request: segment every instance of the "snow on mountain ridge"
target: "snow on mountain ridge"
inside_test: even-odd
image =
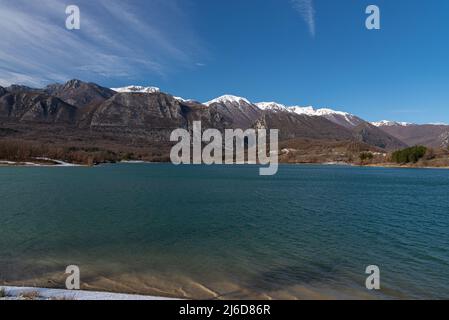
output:
[[[383,121],[375,122],[371,122],[371,124],[377,127],[394,126],[403,126],[403,127],[407,126],[414,125],[413,123],[404,122],[400,122],[385,120],[381,120]]]
[[[180,97],[174,96],[174,99],[180,102],[189,103],[195,103],[196,101],[197,100],[191,99],[187,99]]]
[[[290,112],[301,115],[323,117],[335,123],[340,124],[347,127],[355,127],[360,124],[363,120],[356,116],[346,112],[338,111],[329,108],[315,109],[311,106],[304,107],[298,106],[287,106],[274,102],[262,102],[256,104],[261,110],[265,110],[282,111]]]
[[[301,107],[303,106],[289,106],[275,102],[261,102],[253,104],[261,110],[265,111],[267,110],[279,112],[283,111],[290,112],[301,115],[324,117],[331,121],[345,126],[354,127],[360,124],[362,119],[350,113],[342,111],[338,111],[328,108],[324,108],[316,109],[311,106]],[[227,94],[202,104],[209,106],[215,103],[220,103],[224,104],[228,103],[237,104],[243,108],[245,104],[250,105],[254,105],[246,98],[228,94]],[[121,93],[160,93],[161,91],[159,87],[147,86],[149,87],[134,85],[118,88],[111,88],[111,90]],[[404,126],[402,127],[417,125],[413,123],[383,120],[369,123],[377,127],[398,126]],[[195,100],[178,97],[173,97],[180,102],[194,102]],[[428,125],[448,125],[443,123],[432,123]]]
[[[318,110],[316,110],[312,107],[310,106],[306,107],[296,106],[286,106],[286,105],[275,102],[262,102],[254,104],[262,110],[267,110],[282,111],[294,113],[304,115],[314,116],[318,116]]]
[[[118,88],[112,88],[110,89],[119,93],[157,93],[161,92],[160,88],[156,87],[151,87],[153,86],[148,87],[132,85],[130,86]]]
[[[336,111],[332,109],[327,108],[323,108],[315,111],[316,114],[322,116],[327,115],[331,115],[335,114],[345,116],[352,116],[351,114],[346,112],[340,111]]]
[[[340,111],[336,111],[331,109],[325,108],[321,109],[317,109],[315,113],[317,116],[321,116],[326,118],[331,121],[344,126],[351,127],[355,127],[362,123],[364,121],[358,117],[354,115],[347,112]]]
[[[249,100],[245,98],[227,94],[212,100],[204,103],[204,105],[209,106],[213,104],[214,103],[234,103],[241,104],[241,102],[243,102],[247,104],[252,104]]]
[[[255,104],[259,109],[264,110],[282,111],[286,111],[287,109],[287,107],[285,105],[274,102],[261,102]]]
[[[303,115],[313,116],[317,116],[315,109],[311,106],[304,107],[298,106],[290,106],[292,107],[288,107],[288,111],[298,114]]]
[[[425,125],[432,126],[448,126],[449,124],[443,122],[431,123],[424,123],[420,124],[405,122],[392,121],[386,120],[381,120],[383,121],[375,122],[371,122],[371,124],[377,127],[385,127],[400,126],[404,127],[411,126]]]

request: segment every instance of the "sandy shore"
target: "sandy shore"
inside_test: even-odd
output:
[[[39,288],[27,287],[21,287],[1,286],[0,291],[3,293],[0,296],[0,300],[83,300],[87,301],[98,300],[109,300],[113,301],[126,300],[140,301],[169,300],[177,300],[171,298],[151,296],[139,295],[124,294],[105,292],[88,291],[78,290],[75,291],[71,290]]]
[[[445,166],[438,167],[436,166],[424,166],[404,165],[394,164],[388,163],[384,163],[386,164],[373,164],[361,165],[361,167],[370,167],[389,168],[408,169],[449,169],[449,167]]]

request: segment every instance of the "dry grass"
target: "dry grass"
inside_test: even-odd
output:
[[[359,159],[359,154],[362,152],[378,152],[378,149],[356,141],[339,141],[325,140],[303,139],[294,139],[280,142],[280,149],[286,151],[281,153],[279,160],[282,163],[315,163],[338,162],[342,162],[353,163]]]
[[[75,300],[74,296],[72,297],[65,296],[61,297],[54,297],[49,300],[60,301],[71,301]]]
[[[38,300],[36,299],[40,298],[40,294],[36,291],[29,291],[31,292],[26,292],[21,294],[19,298],[26,300]]]
[[[21,163],[26,162],[41,163],[45,161],[35,159],[37,158],[46,158],[64,161],[70,163],[86,165],[91,165],[103,163],[112,163],[124,160],[141,160],[159,162],[168,162],[170,153],[171,145],[161,144],[149,144],[137,147],[131,146],[129,142],[121,142],[121,141],[105,143],[102,141],[95,141],[94,139],[89,143],[75,141],[58,142],[34,140],[26,140],[14,138],[0,138],[0,160],[16,162]]]

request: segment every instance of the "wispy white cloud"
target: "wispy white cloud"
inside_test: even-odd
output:
[[[315,15],[315,11],[314,7],[313,0],[291,0],[291,2],[293,6],[299,13],[307,25],[309,29],[309,31],[312,37],[315,37],[316,33]]]
[[[38,1],[22,0],[0,0],[0,28],[1,32],[0,51],[0,85],[4,86],[13,83],[18,83],[35,86],[40,86],[55,81],[60,82],[74,77],[89,80],[139,80],[146,75],[153,75],[164,77],[179,68],[190,68],[201,55],[198,49],[201,45],[182,5],[185,0],[133,0],[129,1],[113,0],[70,0],[42,0]],[[81,30],[70,31],[65,28],[65,6],[76,3],[81,9]]]

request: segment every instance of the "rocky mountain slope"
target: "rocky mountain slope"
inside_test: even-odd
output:
[[[83,108],[90,105],[95,104],[101,103],[110,98],[114,96],[116,92],[110,89],[102,87],[96,84],[92,83],[86,83],[79,80],[71,80],[64,84],[55,84],[47,86],[43,91],[48,94],[56,97],[62,100],[67,103],[77,107],[78,108]]]
[[[232,119],[232,128],[250,128],[259,120],[263,113],[258,107],[247,100],[247,99],[230,95],[225,95],[218,98],[203,104],[214,110],[223,116],[229,119]]]
[[[346,112],[332,110],[327,108],[319,109],[315,109],[310,106],[306,107],[296,106],[286,106],[282,104],[274,102],[263,102],[255,104],[261,109],[264,110],[269,110],[279,112],[290,112],[302,115],[322,117],[341,126],[351,129],[365,122],[364,120],[356,116]]]
[[[289,107],[275,102],[261,103],[253,103],[245,98],[228,95],[222,96],[205,103],[182,99],[163,92],[155,87],[130,86],[122,88],[108,89],[93,83],[88,83],[78,80],[71,80],[64,84],[54,84],[42,89],[35,89],[17,85],[6,88],[0,87],[0,128],[2,139],[23,139],[61,145],[88,146],[95,149],[99,146],[112,146],[116,149],[137,148],[155,148],[162,155],[170,145],[169,140],[170,133],[175,129],[180,128],[191,129],[193,121],[201,121],[204,128],[216,128],[220,130],[235,128],[247,129],[256,128],[279,129],[281,141],[313,141],[314,150],[318,151],[317,146],[336,146],[340,149],[354,144],[375,150],[392,151],[418,142],[437,144],[449,140],[449,132],[446,127],[422,127],[419,131],[412,133],[400,131],[407,127],[373,125],[354,115],[329,109],[315,109],[311,107]],[[417,136],[425,134],[427,138],[423,140]]]
[[[284,121],[278,122],[276,125],[280,127],[288,128],[283,134],[289,138],[308,137],[314,132],[305,125],[297,125],[290,126],[288,120],[292,118],[292,114],[300,116],[310,122],[313,119],[324,119],[334,124],[333,128],[327,123],[316,123],[316,127],[320,128],[319,132],[322,138],[339,140],[344,139],[355,140],[370,145],[390,151],[408,146],[395,137],[385,132],[356,116],[349,113],[327,109],[320,109],[316,110],[312,107],[306,107],[294,106],[290,107],[274,102],[263,102],[255,104],[261,109],[268,113],[275,114],[277,118],[283,117]],[[303,130],[297,135],[293,134],[299,130]]]
[[[404,148],[408,146],[408,144],[388,133],[383,131],[380,129],[367,122],[363,122],[352,129],[358,141],[389,151],[391,151]]]
[[[8,91],[4,88],[0,86],[0,97],[7,93]]]
[[[35,123],[51,123],[70,124],[74,123],[77,111],[77,108],[53,96],[48,95],[44,93],[38,93],[31,91],[25,91],[21,92],[4,92],[0,97],[0,121],[12,122]]]
[[[338,125],[322,117],[315,117],[288,112],[275,112],[267,110],[264,114],[263,118],[267,128],[279,129],[280,140],[288,140],[298,138],[318,139],[335,141],[342,140],[350,140],[354,139],[352,132],[346,128]]]
[[[449,125],[437,124],[429,124],[421,125],[388,121],[382,121],[380,122],[374,123],[378,128],[404,142],[411,146],[416,145],[425,145],[425,146],[438,148],[440,147],[445,148],[449,148]]]

